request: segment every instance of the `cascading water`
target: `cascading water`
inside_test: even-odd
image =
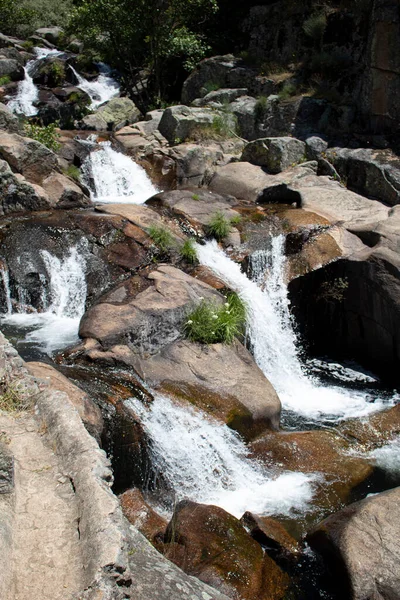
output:
[[[306,374],[303,370],[298,354],[296,337],[292,324],[288,305],[287,290],[284,279],[284,235],[274,237],[270,253],[257,253],[250,259],[254,280],[250,280],[241,270],[239,265],[232,261],[214,241],[208,242],[203,246],[197,245],[197,253],[200,263],[208,267],[232,289],[237,292],[247,307],[247,334],[257,364],[274,386],[281,399],[283,408],[308,418],[318,420],[322,417],[327,421],[366,415],[383,408],[387,404],[380,398],[357,391],[344,389],[333,386],[325,386]]]
[[[0,275],[2,280],[5,300],[6,304],[6,307],[7,315],[11,315],[12,311],[12,306],[10,290],[9,283],[9,275],[8,270],[5,266],[1,265],[0,266]]]
[[[34,48],[36,58],[28,62],[24,69],[25,75],[24,79],[18,85],[16,96],[9,101],[7,107],[13,112],[17,114],[22,114],[26,116],[33,116],[38,113],[38,109],[34,104],[37,100],[39,95],[39,91],[30,74],[37,63],[48,56],[60,54],[60,52],[56,50],[51,50],[44,48]]]
[[[369,453],[367,458],[372,458],[377,466],[388,473],[391,477],[398,479],[400,476],[400,437],[396,437],[395,439],[383,446]]]
[[[44,250],[40,252],[49,277],[49,290],[47,294],[44,284],[41,295],[45,308],[44,312],[39,313],[27,305],[26,298],[26,291],[22,289],[18,290],[18,310],[23,312],[13,312],[11,305],[11,295],[8,291],[11,311],[0,320],[3,325],[21,329],[25,334],[24,342],[38,347],[48,354],[77,342],[79,323],[84,312],[87,288],[85,275],[86,263],[79,246],[72,247],[66,258],[60,259]],[[43,276],[41,280],[45,283]]]
[[[147,175],[144,169],[127,156],[112,149],[110,142],[101,142],[90,154],[82,165],[83,180],[91,191],[92,201],[106,203],[121,203],[142,204],[149,198],[158,192]]]
[[[88,94],[91,99],[91,108],[94,109],[118,95],[120,91],[120,85],[111,75],[111,68],[107,65],[103,63],[96,63],[99,70],[99,75],[97,79],[93,81],[89,81],[81,75],[71,66],[70,67],[74,74],[78,82],[77,86]]]
[[[313,483],[316,477],[295,472],[286,472],[275,476],[255,461],[248,459],[248,450],[237,434],[224,425],[212,420],[202,412],[189,407],[179,407],[163,396],[157,395],[148,408],[139,400],[131,399],[126,402],[138,415],[151,440],[153,463],[169,483],[176,494],[176,501],[186,498],[202,503],[218,505],[239,518],[247,510],[263,515],[278,514],[288,516],[299,512],[306,513],[313,495]]]

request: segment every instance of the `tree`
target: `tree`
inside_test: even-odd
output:
[[[141,109],[146,108],[150,102],[159,101],[163,97],[167,83],[165,68],[171,58],[179,57],[188,71],[205,55],[208,48],[202,35],[202,26],[218,8],[216,0],[82,0],[72,13],[70,27],[89,47],[93,48],[120,71],[128,91],[142,104]]]
[[[20,35],[23,31],[24,27],[27,27],[35,12],[26,7],[22,6],[20,0],[0,0],[0,29],[3,34],[10,35]]]

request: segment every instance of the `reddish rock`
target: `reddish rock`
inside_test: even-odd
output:
[[[270,517],[261,516],[246,512],[240,520],[243,525],[249,532],[252,537],[261,544],[277,552],[284,557],[293,559],[297,558],[300,549],[298,543],[286,530],[278,521]]]
[[[163,534],[167,526],[167,521],[164,519],[148,505],[139,489],[135,488],[123,493],[120,497],[121,506],[124,514],[131,524],[135,526],[151,543],[158,534]]]

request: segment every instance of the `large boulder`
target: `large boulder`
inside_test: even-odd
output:
[[[89,129],[99,131],[117,131],[130,124],[135,123],[140,120],[141,114],[139,110],[136,106],[133,101],[126,97],[122,98],[114,98],[103,105],[94,113],[83,118],[80,123],[81,129]]]
[[[266,173],[260,166],[252,165],[247,162],[234,162],[216,169],[208,188],[214,193],[226,196],[232,196],[238,199],[255,202],[261,198],[265,189],[270,186],[276,185],[277,179],[273,176]]]
[[[232,598],[241,598],[245,600],[278,600],[284,597],[290,582],[289,578],[276,564],[273,560],[263,553],[261,546],[251,538],[237,519],[217,506],[210,506],[189,501],[182,501],[176,507],[171,521],[168,526],[165,538],[164,555],[186,572],[215,587]]]
[[[11,58],[7,58],[3,56],[0,56],[0,77],[8,76],[13,81],[18,81],[24,79],[24,70],[22,65],[16,60]]]
[[[29,138],[23,137],[17,134],[13,134],[0,131],[0,157],[7,161],[13,170],[21,174],[33,183],[41,184],[45,178],[49,176],[53,170],[57,170],[57,157],[52,151],[42,144]]]
[[[168,522],[155,511],[145,500],[139,489],[135,488],[126,491],[119,498],[124,515],[133,526],[137,528],[150,542],[155,542],[158,537],[162,537],[167,527]]]
[[[217,108],[224,104],[230,103],[242,96],[246,96],[248,92],[247,88],[240,88],[234,89],[224,88],[226,89],[221,89],[210,92],[202,98],[197,99],[192,102],[192,106],[200,107],[205,106],[211,106]]]
[[[58,172],[54,172],[42,181],[42,186],[49,199],[52,206],[57,206],[57,208],[74,208],[88,206],[91,204],[90,198],[86,197],[81,188],[70,178]]]
[[[61,35],[63,34],[63,29],[59,27],[53,26],[55,27],[46,27],[40,28],[35,31],[36,35],[46,40],[52,44],[57,45]]]
[[[321,522],[307,537],[308,543],[324,557],[335,576],[342,596],[354,600],[363,600],[367,598],[383,600],[394,600],[400,597],[400,576],[399,572],[400,556],[400,521],[398,507],[400,499],[400,488],[396,488],[376,495],[351,505]]]
[[[171,145],[178,144],[189,139],[197,133],[201,133],[212,138],[218,131],[218,127],[214,133],[213,129],[218,119],[224,122],[233,132],[235,129],[235,121],[232,115],[221,111],[217,111],[205,108],[192,108],[182,105],[168,107],[164,112],[158,127],[160,132],[168,141]]]
[[[13,174],[7,162],[0,160],[0,215],[23,211],[33,211],[45,209],[50,207],[51,203],[43,188],[37,185],[27,182],[23,176]]]
[[[4,130],[10,133],[19,133],[21,127],[18,119],[16,115],[15,115],[8,109],[6,105],[0,103],[0,130]]]
[[[288,137],[280,137],[276,138],[263,138],[249,143],[244,149],[241,157],[241,161],[246,161],[266,168],[268,172],[275,174],[285,170],[294,165],[305,160],[305,143],[294,138]]]

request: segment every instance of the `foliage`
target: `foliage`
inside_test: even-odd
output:
[[[42,126],[32,123],[25,123],[24,127],[26,136],[37,141],[41,143],[51,150],[55,152],[61,147],[58,141],[60,134],[56,131],[57,123],[52,123],[46,126]]]
[[[53,61],[46,66],[44,71],[48,77],[49,81],[47,83],[55,87],[61,86],[65,79],[66,74],[65,73],[65,67],[63,63],[59,61]]]
[[[148,106],[155,98],[162,98],[167,83],[165,79],[165,67],[172,58],[176,58],[189,69],[204,56],[207,48],[201,29],[209,16],[218,10],[217,0],[134,0],[82,0],[73,10],[69,30],[83,40],[87,47],[97,52],[121,72],[125,85],[133,97],[138,96],[143,108]]]
[[[0,382],[0,410],[10,412],[14,412],[26,409],[28,405],[28,402],[24,400],[17,386],[11,384],[7,384],[4,382]]]
[[[209,223],[206,228],[208,235],[213,237],[219,241],[228,236],[232,227],[230,222],[221,211],[217,211],[211,218]]]
[[[0,78],[0,86],[2,86],[6,85],[11,82],[11,80],[10,76],[6,75],[1,77]]]
[[[22,47],[23,47],[25,51],[29,52],[33,51],[34,45],[34,44],[31,40],[27,40],[22,43]]]
[[[80,169],[76,166],[71,164],[65,170],[65,175],[79,182],[81,173]]]
[[[206,95],[214,91],[221,89],[221,85],[219,82],[208,80],[210,81],[205,82],[202,88],[205,92],[205,96]]]
[[[296,85],[292,82],[288,81],[290,82],[285,82],[285,83],[279,93],[279,96],[281,100],[286,100],[293,96],[297,94],[297,89]]]
[[[149,235],[161,252],[166,253],[172,248],[173,244],[173,238],[171,232],[163,226],[159,225],[153,225],[149,228],[148,233]]]
[[[179,251],[180,255],[180,257],[189,263],[195,263],[197,259],[197,255],[193,240],[189,239],[187,239],[181,247]]]
[[[344,300],[345,296],[345,292],[349,285],[348,279],[345,277],[339,277],[335,279],[330,281],[326,281],[321,284],[319,292],[317,297],[317,301],[322,300],[335,300],[340,302]]]
[[[240,215],[236,215],[230,219],[230,223],[233,225],[237,225],[241,223],[242,219]]]
[[[192,199],[196,201],[199,201],[200,199],[200,198],[199,194],[194,193],[193,195],[192,193]]]
[[[1,32],[8,35],[27,36],[32,34],[37,28],[41,27],[65,25],[73,5],[73,0],[0,0],[0,24]]]
[[[266,97],[264,96],[260,96],[257,100],[255,105],[254,108],[254,112],[256,121],[259,122],[263,121],[263,120],[266,115],[268,107],[268,101]]]
[[[232,343],[236,337],[242,333],[244,328],[246,313],[244,304],[236,294],[230,293],[227,297],[225,304],[220,307],[211,301],[202,300],[200,304],[189,314],[184,327],[185,336],[190,340],[194,342],[209,344],[216,343]]]
[[[17,35],[21,34],[21,30],[28,25],[34,14],[32,10],[27,7],[23,6],[19,0],[0,0],[1,30],[2,33],[8,35]]]
[[[323,37],[326,29],[327,23],[327,18],[325,12],[319,13],[314,13],[304,21],[303,26],[303,30],[307,36],[311,38],[317,45],[321,46]]]

